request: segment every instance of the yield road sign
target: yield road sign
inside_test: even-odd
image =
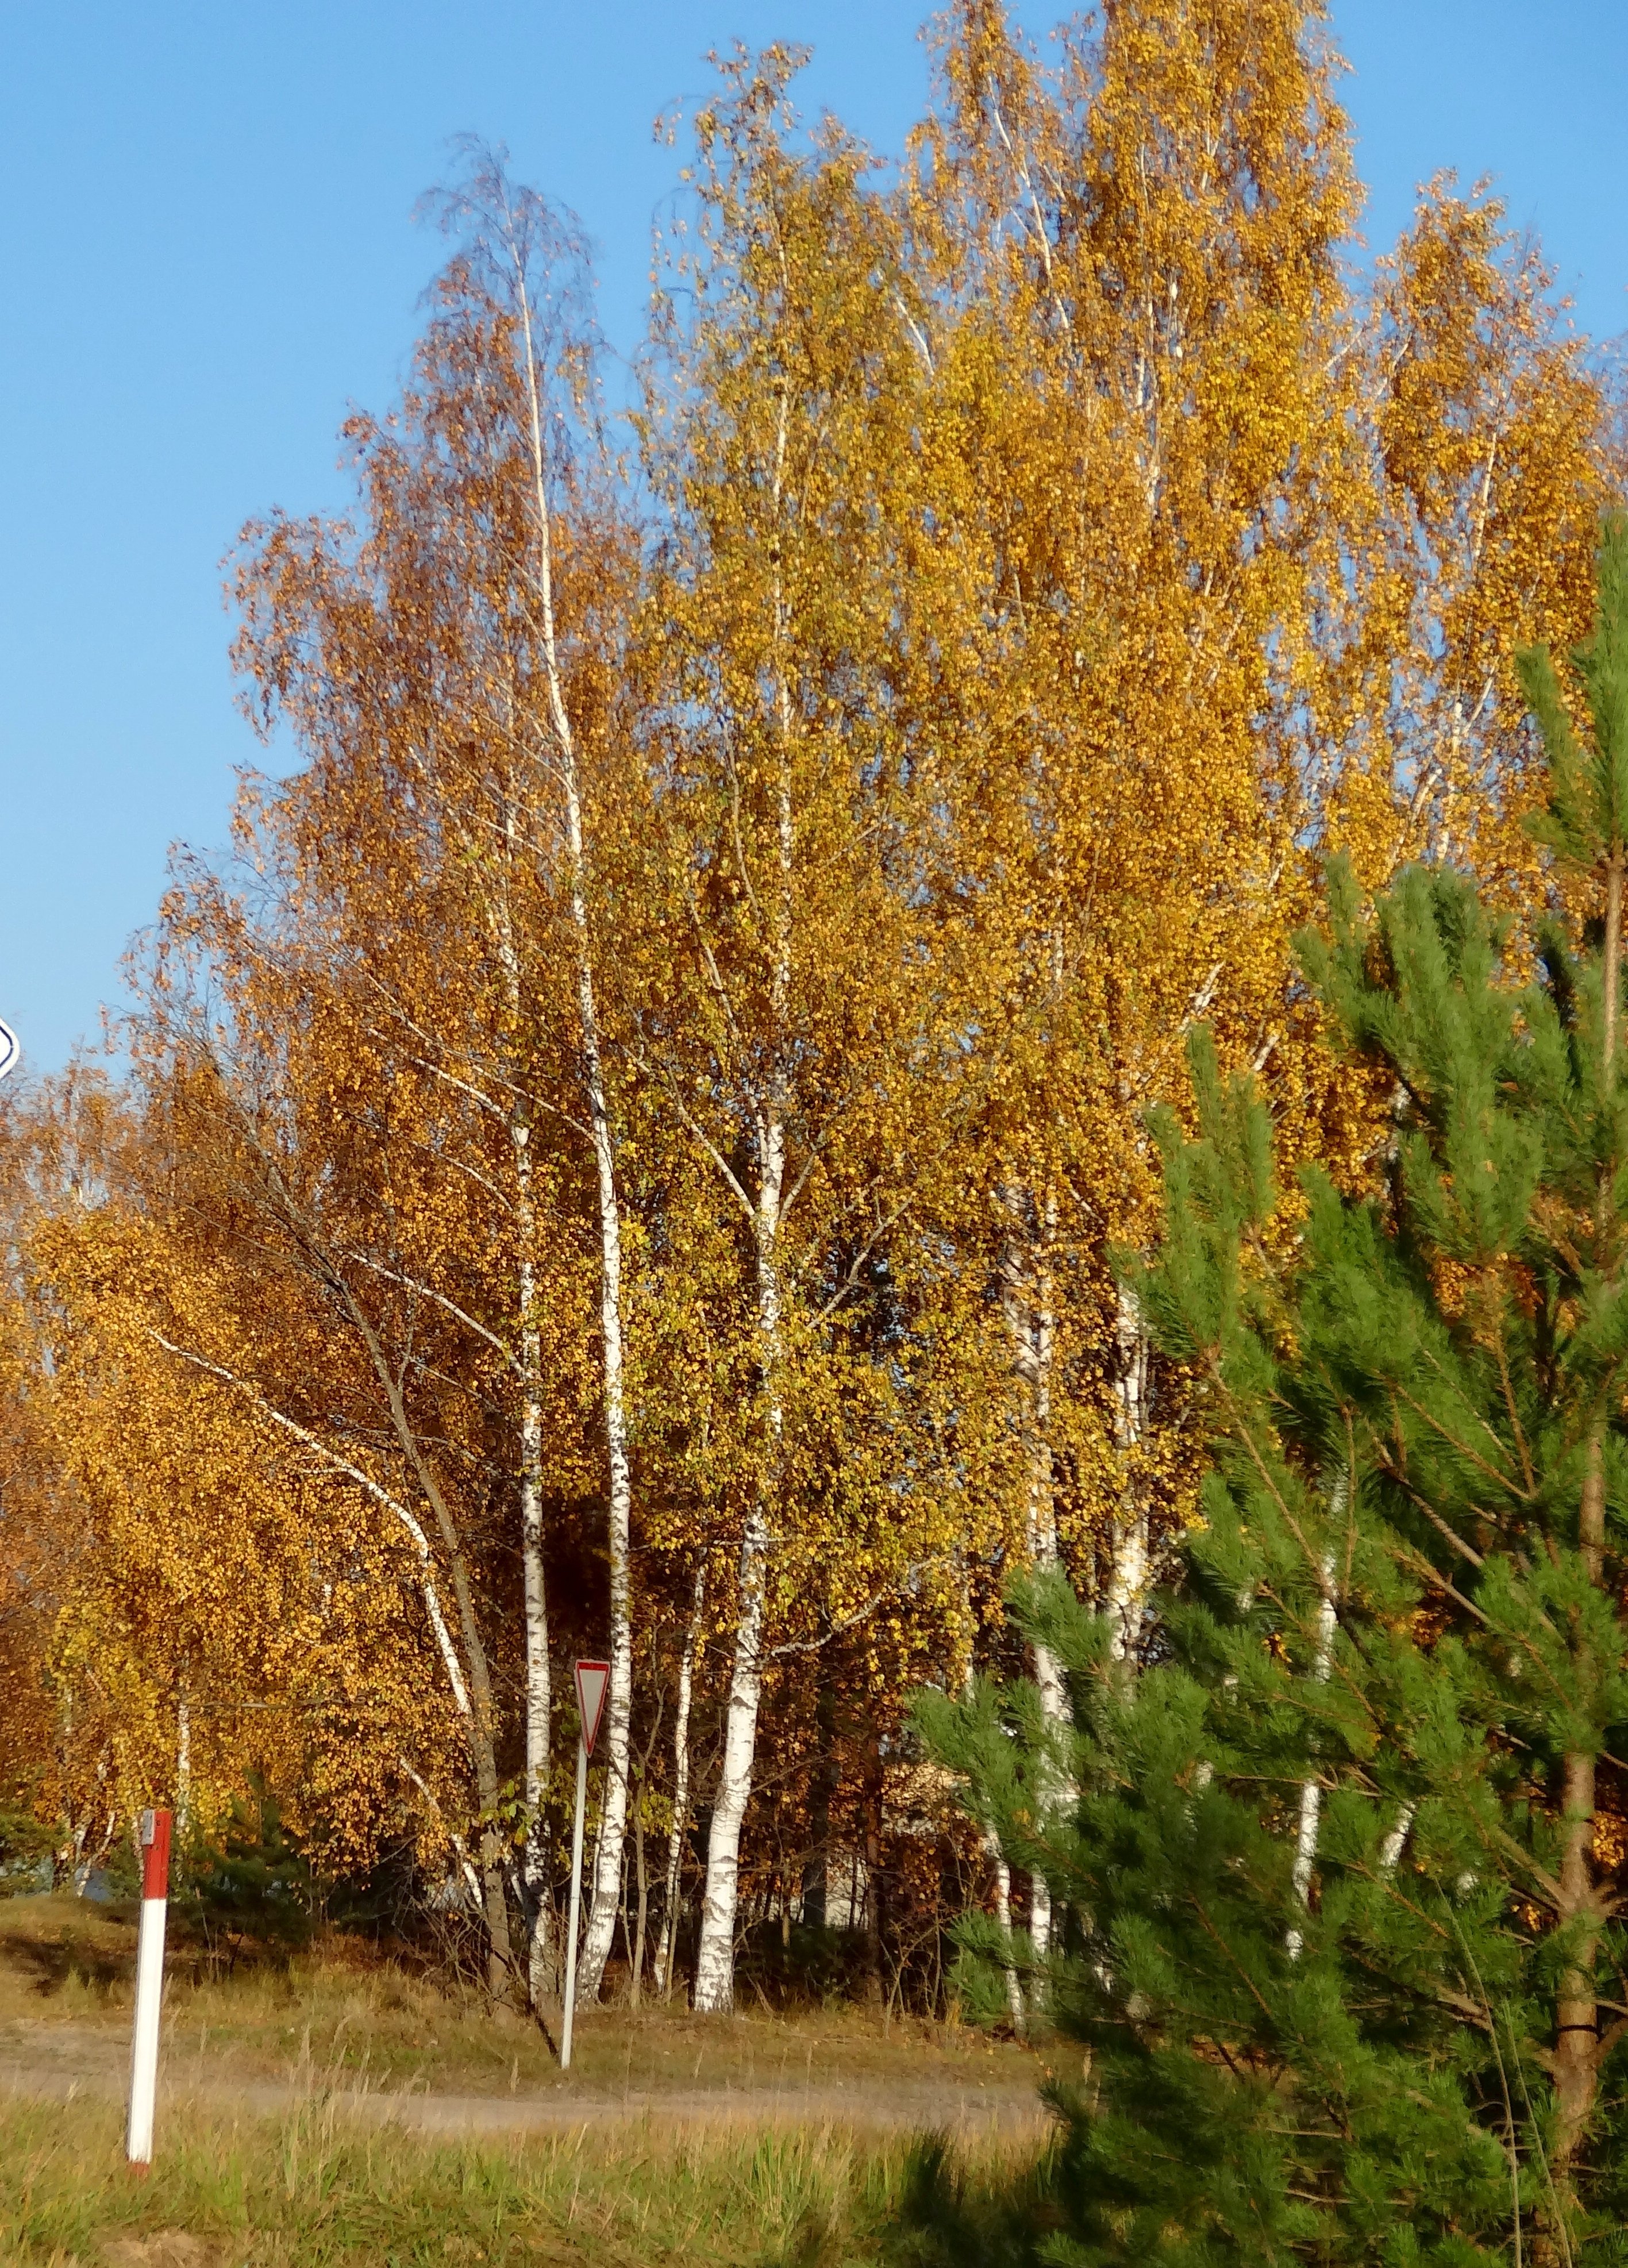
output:
[[[575,1664],[575,1680],[585,1751],[591,1758],[603,1712],[610,1672],[610,1664],[598,1660],[581,1660]]]

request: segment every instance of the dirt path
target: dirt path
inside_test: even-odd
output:
[[[370,2124],[390,2124],[437,2138],[567,2132],[608,2123],[674,2129],[841,2127],[874,2135],[941,2130],[963,2141],[1037,2136],[1046,2121],[1034,2092],[998,2082],[955,2087],[935,2074],[924,2083],[864,2079],[799,2084],[794,2078],[722,2087],[609,2090],[556,2080],[546,2090],[491,2095],[329,2084],[316,2072],[271,2080],[233,2070],[231,2061],[182,2042],[161,2072],[159,2115],[183,2113],[188,2103],[250,2117],[278,2117],[313,2102]],[[121,2036],[97,2025],[23,2021],[0,2026],[0,2093],[34,2099],[123,2101],[129,2049]]]

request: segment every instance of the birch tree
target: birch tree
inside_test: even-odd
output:
[[[755,1432],[740,1505],[733,1646],[720,1776],[713,1800],[694,2004],[706,2012],[730,2007],[740,1836],[751,1787],[773,1587],[796,1521],[797,1411],[818,1348],[891,1226],[879,1181],[883,1139],[905,1121],[914,1012],[902,854],[904,799],[916,790],[887,711],[877,659],[891,608],[888,487],[899,479],[918,366],[903,326],[878,319],[877,276],[897,269],[884,213],[865,189],[861,155],[834,130],[809,158],[792,154],[785,91],[798,57],[779,48],[725,64],[721,93],[696,117],[698,247],[681,270],[696,313],[685,328],[670,301],[662,335],[667,411],[652,393],[644,419],[649,466],[671,533],[648,613],[670,688],[653,788],[672,911],[662,938],[680,982],[650,985],[638,1044],[643,1063],[719,1182],[740,1239]],[[851,1231],[850,1278],[829,1278],[833,1239]],[[866,968],[853,966],[854,938],[866,939]]]
[[[1316,661],[1321,579],[1360,479],[1348,434],[1350,306],[1337,259],[1357,195],[1329,60],[1300,7],[1117,5],[1064,34],[1058,68],[1048,72],[996,5],[955,11],[939,48],[939,98],[902,199],[932,323],[939,514],[955,527],[969,567],[954,602],[958,635],[935,637],[936,701],[955,718],[955,818],[986,983],[979,1042],[1005,1061],[976,1124],[988,1193],[990,1260],[1013,1346],[1013,1550],[1042,1567],[1064,1560],[1084,1594],[1109,1606],[1134,1660],[1152,1581],[1193,1482],[1190,1450],[1157,1418],[1155,1364],[1136,1307],[1109,1265],[1109,1247],[1148,1236],[1157,1185],[1142,1114],[1181,1086],[1182,1034],[1206,1015],[1238,1057],[1274,1057],[1289,1087],[1305,1080],[1305,1045],[1285,1006],[1293,902],[1305,878],[1293,838],[1300,770],[1294,719]],[[1036,1656],[1036,1682],[1059,1734],[1068,1719],[1061,1675]]]
[[[601,512],[608,511],[607,473],[594,416],[593,340],[584,309],[583,256],[578,244],[541,198],[511,183],[498,158],[474,148],[468,181],[444,202],[444,220],[465,233],[476,271],[508,316],[523,400],[530,541],[517,578],[534,650],[531,664],[538,684],[530,702],[515,701],[510,725],[524,761],[553,781],[556,814],[533,791],[528,820],[551,825],[558,844],[553,854],[568,910],[583,1101],[593,1163],[600,1248],[599,1310],[608,1479],[608,1680],[603,1728],[606,1769],[590,1906],[579,1958],[578,1988],[584,1999],[596,1999],[612,1940],[620,1898],[629,1792],[633,1640],[631,1579],[631,1488],[622,1307],[622,1228],[595,963],[598,948],[589,914],[591,883],[582,759],[556,601],[556,507],[550,493],[561,484],[579,504],[593,491]],[[541,1600],[541,1550],[534,1490],[527,1521],[528,1631],[532,1584]],[[547,1726],[546,1625],[541,1640],[527,1654]],[[546,1746],[534,1766],[528,1754],[528,1800],[534,1811],[546,1771]],[[579,460],[561,460],[573,443]],[[522,1151],[527,1130],[515,1129]],[[521,1010],[516,979],[512,1007]]]

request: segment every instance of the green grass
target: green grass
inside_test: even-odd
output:
[[[692,2268],[836,2268],[881,2260],[882,2232],[903,2178],[906,2150],[865,2151],[839,2132],[659,2133],[626,2125],[505,2143],[427,2144],[394,2132],[361,2130],[320,2095],[280,2120],[217,2120],[194,2104],[176,2117],[151,2176],[137,2179],[123,2165],[119,2115],[107,2104],[0,2102],[0,2258],[36,2268],[418,2268],[418,2263],[596,2264],[596,2268],[658,2268],[669,2262]]]

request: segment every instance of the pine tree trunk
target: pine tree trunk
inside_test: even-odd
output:
[[[865,1911],[866,1999],[874,2007],[881,2007],[884,1997],[884,1934],[886,1924],[886,1904],[882,1866],[883,1765],[879,1748],[873,1756],[870,1786],[866,1793],[865,1830],[865,1859],[866,1883]]]
[[[1049,1189],[1044,1208],[1034,1329],[1035,1387],[1030,1468],[1029,1538],[1032,1562],[1040,1572],[1055,1572],[1059,1564],[1050,1425],[1050,1390],[1055,1338],[1050,1251],[1057,1228],[1056,1194]],[[1052,1648],[1037,1639],[1033,1646],[1035,1678],[1047,1731],[1062,1742],[1072,1718],[1063,1667]],[[1050,1949],[1053,1919],[1050,1884],[1038,1868],[1031,1877],[1031,1939],[1037,1963],[1044,1962]],[[1047,1785],[1043,1790],[1040,1822],[1042,1831],[1057,1804],[1069,1801],[1069,1787]]]
[[[1575,2161],[1594,2110],[1598,2084],[1599,2019],[1593,1965],[1601,1918],[1593,1875],[1595,1766],[1592,1755],[1571,1752],[1565,1759],[1563,1783],[1565,1835],[1559,1874],[1560,1901],[1556,1914],[1560,1926],[1582,1926],[1578,1959],[1562,1972],[1557,2000],[1554,2080],[1558,2117],[1551,2168],[1557,2185],[1568,2198],[1573,2187]]]

